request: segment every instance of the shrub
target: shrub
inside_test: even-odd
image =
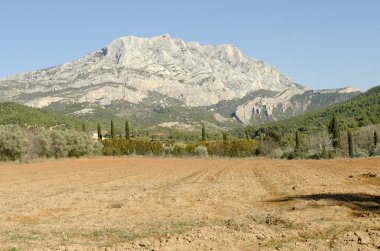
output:
[[[151,141],[153,142],[150,142],[150,146],[151,152],[155,155],[162,155],[163,151],[163,144],[159,142],[155,141]]]
[[[102,144],[90,138],[88,134],[71,130],[64,131],[58,130],[50,130],[42,128],[29,128],[28,130],[16,125],[4,125],[0,127],[0,159],[3,160],[31,159],[45,157],[53,157],[57,158],[66,157],[77,157],[85,155],[95,155],[100,153],[102,148]]]
[[[27,154],[27,144],[28,144],[26,135],[25,131],[21,129],[21,127],[14,125],[0,125],[0,160],[18,160]]]
[[[273,150],[272,150],[268,156],[269,158],[280,159],[282,156],[284,152],[282,149],[278,148],[277,148]]]
[[[194,149],[194,153],[198,156],[205,157],[209,154],[208,153],[207,147],[203,146],[198,146]]]
[[[174,149],[173,146],[164,146],[163,149],[163,154],[166,156],[171,156]]]
[[[67,145],[68,151],[68,156],[71,157],[78,157],[88,155],[93,155],[100,154],[102,146],[99,142],[90,138],[86,133],[74,131],[75,130],[68,130],[70,131],[65,131],[64,135],[66,138]]]
[[[52,154],[55,158],[59,158],[66,157],[68,154],[69,148],[68,150],[67,141],[63,131],[57,131],[53,130],[51,134],[52,143],[51,148]]]
[[[254,156],[258,145],[256,141],[252,140],[241,139],[237,139],[237,140],[230,141],[227,148],[227,154],[231,157],[245,157]]]
[[[137,141],[132,141],[134,142],[135,152],[138,155],[148,155],[152,154],[152,150],[150,145],[148,141],[136,140]]]
[[[158,155],[162,155],[164,149],[162,143],[155,141],[134,140],[120,139],[107,139],[102,142],[104,147],[102,151],[104,155],[129,155],[133,154],[142,155],[152,155],[150,154]]]
[[[27,140],[28,142],[27,158],[30,159],[51,157],[52,155],[52,139],[50,135],[50,131],[47,130],[43,128],[31,128],[28,132]]]
[[[186,149],[187,145],[186,144],[181,142],[178,142],[173,145],[173,150],[172,155],[177,157],[181,157],[187,155],[187,153]]]
[[[206,147],[207,149],[208,155],[213,156],[222,156],[226,155],[227,149],[227,144],[223,144],[223,141],[211,141],[206,142],[202,142],[202,144],[201,145]]]

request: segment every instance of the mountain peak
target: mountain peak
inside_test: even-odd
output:
[[[229,116],[234,113],[240,121],[249,122],[252,116],[252,109],[265,111],[268,116],[276,113],[277,107],[295,107],[292,97],[304,93],[307,88],[294,83],[273,67],[261,61],[245,56],[237,47],[228,44],[216,45],[201,45],[196,42],[187,42],[164,34],[147,38],[141,38],[134,36],[126,36],[115,39],[106,46],[79,59],[59,66],[27,73],[15,75],[0,81],[1,101],[14,101],[38,107],[48,106],[53,103],[57,104],[88,103],[109,106],[123,102],[133,107],[151,107],[156,111],[168,106],[184,107],[189,110],[195,107],[204,107],[201,109],[215,109],[213,107],[222,107],[226,104],[235,104],[226,110]]]
[[[273,67],[262,62],[245,56],[237,47],[228,44],[216,45],[201,45],[196,42],[186,42],[180,39],[173,39],[168,33],[148,38],[141,38],[134,36],[126,36],[115,39],[104,48],[75,61],[64,64],[60,66],[30,73],[13,76],[12,81],[16,82],[16,90],[8,90],[6,99],[18,99],[18,94],[38,92],[43,96],[47,93],[53,94],[54,97],[44,97],[30,103],[34,105],[39,104],[44,106],[57,100],[66,100],[58,92],[70,88],[88,88],[98,85],[97,90],[82,94],[78,99],[87,102],[98,102],[102,104],[109,104],[114,100],[123,100],[138,103],[151,92],[155,92],[182,102],[187,106],[210,106],[224,100],[240,99],[252,91],[263,89],[274,91],[283,91],[287,89],[299,87]],[[110,87],[110,83],[119,88]],[[122,91],[124,87],[129,90]]]

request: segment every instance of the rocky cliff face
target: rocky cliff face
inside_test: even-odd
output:
[[[231,45],[203,46],[195,42],[188,43],[178,39],[174,39],[167,35],[161,35],[150,38],[140,38],[131,36],[118,38],[105,47],[89,54],[78,60],[58,66],[23,74],[14,75],[0,80],[0,89],[3,94],[0,101],[16,101],[36,107],[45,107],[59,104],[63,106],[76,103],[91,104],[111,108],[120,115],[128,116],[128,112],[123,112],[121,107],[125,106],[148,110],[152,112],[170,107],[181,107],[185,109],[200,108],[206,112],[213,113],[212,117],[218,122],[234,118],[246,124],[251,123],[255,114],[260,114],[264,111],[268,118],[275,118],[273,111],[281,106],[282,110],[293,109],[296,114],[305,111],[305,107],[298,108],[291,101],[294,96],[303,94],[308,91],[306,87],[295,84],[277,70],[261,61],[244,56],[239,49]],[[234,111],[221,115],[215,107],[224,102],[234,103]],[[341,93],[337,90],[331,90],[328,94],[335,93],[337,97],[353,95],[357,90],[347,90]],[[268,91],[271,95],[257,96],[251,94],[260,90]],[[333,100],[325,105],[336,102]]]

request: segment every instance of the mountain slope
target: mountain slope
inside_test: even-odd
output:
[[[58,66],[32,72],[11,76],[0,80],[1,101],[14,101],[37,107],[58,107],[62,110],[70,104],[86,104],[90,105],[77,112],[81,114],[92,111],[93,104],[110,109],[117,115],[127,117],[143,112],[153,118],[152,123],[172,122],[199,123],[198,117],[191,116],[195,111],[202,117],[207,117],[210,123],[221,124],[239,121],[245,124],[281,118],[302,113],[315,107],[315,103],[310,96],[304,94],[311,92],[305,87],[294,83],[273,67],[261,61],[247,57],[238,49],[231,45],[207,46],[172,38],[168,34],[149,38],[140,38],[131,36],[118,38],[100,50],[91,53],[75,61]],[[321,96],[328,95],[332,96],[324,105],[328,105],[358,94],[357,90],[345,89],[343,90],[331,90],[328,94],[320,92]],[[185,110],[184,117],[173,116],[163,120],[162,111],[173,110]],[[222,104],[234,103],[234,110],[226,114]],[[143,125],[147,120],[138,120]]]
[[[298,129],[308,132],[318,131],[326,129],[331,119],[333,111],[335,111],[339,119],[342,129],[353,128],[374,124],[380,124],[380,85],[350,99],[328,107],[316,110],[316,111],[293,117],[283,120],[275,122],[270,122],[255,126],[250,126],[247,128],[251,134],[257,134],[258,131],[269,131],[284,134],[294,133]],[[243,134],[241,129],[239,134]]]
[[[51,127],[60,126],[68,128],[81,128],[83,122],[77,118],[73,118],[57,113],[43,109],[34,108],[30,107],[24,105],[11,102],[6,102],[4,103],[0,103],[0,124],[17,124],[25,126],[36,126]]]

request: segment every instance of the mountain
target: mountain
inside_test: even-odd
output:
[[[324,130],[326,130],[331,120],[334,111],[337,115],[341,127],[344,131],[349,128],[357,128],[373,124],[380,124],[380,85],[373,88],[348,100],[332,105],[328,107],[319,109],[315,111],[292,117],[279,121],[273,121],[254,126],[249,126],[244,129],[239,129],[235,132],[244,136],[244,130],[248,130],[253,135],[257,134],[260,131],[265,131],[277,134],[283,134],[281,135],[291,134],[293,138],[295,130],[301,130],[307,133]]]
[[[118,38],[103,48],[74,61],[50,68],[7,77],[0,80],[1,101],[12,101],[35,107],[46,107],[69,114],[87,117],[97,110],[104,109],[121,117],[127,117],[139,124],[168,126],[181,124],[191,126],[205,121],[215,126],[232,126],[240,123],[247,124],[289,117],[345,100],[360,93],[353,88],[314,91],[295,83],[271,66],[261,61],[247,57],[237,48],[231,45],[203,46],[196,42],[187,42],[164,35],[148,38],[140,38],[131,36]]]

